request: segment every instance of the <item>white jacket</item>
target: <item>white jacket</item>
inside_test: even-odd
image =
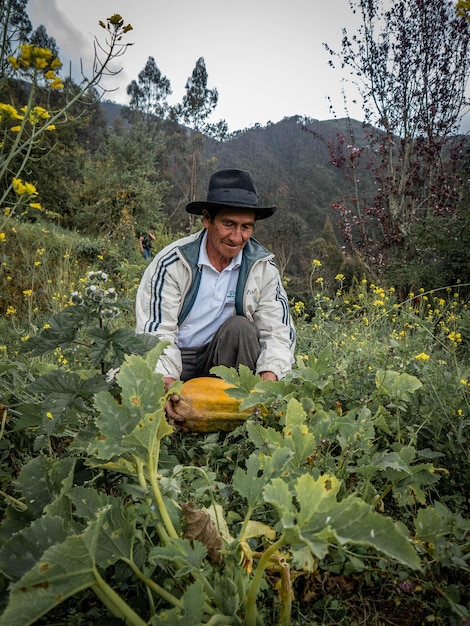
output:
[[[136,333],[148,332],[154,334],[162,341],[168,341],[169,345],[157,364],[157,370],[165,376],[179,379],[182,371],[181,354],[176,344],[179,327],[190,311],[198,290],[201,274],[197,263],[204,230],[171,243],[159,252],[145,270],[137,292],[136,305]],[[271,371],[281,380],[291,368],[294,362],[294,352],[296,335],[290,314],[287,297],[272,255],[252,237],[244,247],[235,299],[236,313],[244,316],[255,323],[259,330],[261,351],[257,363],[256,373]]]

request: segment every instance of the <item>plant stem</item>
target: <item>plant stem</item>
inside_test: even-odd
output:
[[[233,617],[217,614],[211,617],[208,622],[206,622],[205,626],[214,626],[218,624],[232,624],[236,623]]]
[[[163,500],[156,478],[155,471],[155,464],[151,453],[149,456],[147,464],[150,482],[155,500],[162,520],[170,538],[177,538],[178,536]]]
[[[133,610],[104,580],[95,568],[94,574],[96,581],[91,588],[97,596],[110,611],[117,617],[123,620],[126,625],[131,626],[147,626],[147,623],[138,616]]]
[[[121,559],[129,566],[137,577],[152,590],[169,603],[176,607],[181,609],[183,606],[181,600],[172,595],[172,594],[156,583],[145,575],[132,560],[125,558]]]
[[[283,563],[281,567],[281,577],[280,594],[279,592],[281,606],[279,622],[280,626],[290,626],[291,622],[292,596],[292,588],[290,572],[290,568],[287,563]]]
[[[1,490],[0,491],[0,496],[3,496],[13,507],[14,508],[19,511],[25,511],[29,508],[28,507],[25,503],[17,499],[12,496]]]
[[[256,599],[264,572],[272,555],[285,544],[284,533],[280,538],[269,547],[263,554],[256,569],[246,597],[246,626],[256,626],[256,616],[257,612],[256,605]]]

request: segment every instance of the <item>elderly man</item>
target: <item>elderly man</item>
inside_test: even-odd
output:
[[[218,364],[236,368],[243,363],[264,380],[279,380],[292,368],[295,332],[290,315],[287,298],[271,254],[252,237],[255,221],[272,216],[277,207],[260,207],[256,190],[249,172],[235,168],[215,172],[210,179],[207,200],[188,203],[186,209],[189,213],[202,216],[204,230],[178,240],[160,251],[146,269],[138,290],[136,302],[137,332],[154,334],[169,344],[157,365],[157,371],[163,374],[166,389],[177,379],[186,380],[200,376],[208,376],[212,367]]]

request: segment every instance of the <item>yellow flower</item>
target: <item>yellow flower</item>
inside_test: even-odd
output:
[[[36,69],[42,70],[46,68],[47,66],[47,60],[43,58],[38,57],[35,59],[35,63]]]
[[[415,359],[421,361],[427,361],[430,359],[430,355],[427,354],[423,352],[415,356]]]
[[[341,273],[340,273],[336,275],[335,280],[339,281],[343,281],[345,279],[345,275]]]
[[[52,414],[51,412],[47,412],[46,415],[47,418],[50,419],[54,419]]]
[[[21,128],[21,126],[19,125],[15,126],[14,126],[10,128],[10,131],[13,132],[20,132]]]
[[[27,182],[23,182],[20,178],[13,178],[12,183],[12,187],[16,194],[20,196],[23,195],[34,196],[38,195],[36,188],[33,184]]]
[[[6,315],[12,315],[16,314],[17,311],[16,310],[13,306],[8,306],[7,310],[6,311]]]
[[[42,205],[39,203],[31,203],[29,204],[30,208],[31,208],[39,210],[42,210]]]
[[[50,84],[51,89],[63,89],[64,87],[64,85],[59,77],[56,77]]]
[[[0,103],[0,122],[4,120],[11,119],[22,120],[23,118],[12,105],[4,103]]]
[[[35,186],[33,184],[26,182],[24,183],[25,187],[25,193],[32,196],[38,195],[38,193]]]
[[[0,232],[0,241],[5,241],[6,237],[6,236],[4,232]]]
[[[35,106],[29,113],[28,119],[31,124],[36,124],[42,120],[46,120],[46,119],[50,118],[50,114],[47,110],[40,106]]]
[[[322,267],[322,265],[320,261],[316,259],[315,258],[312,262],[312,266],[317,267]]]
[[[23,295],[27,297],[30,297],[32,294],[32,290],[30,289],[26,289],[28,290],[23,290]]]
[[[455,332],[450,332],[447,338],[451,341],[452,344],[457,345],[457,344],[462,342],[462,340],[461,333]]]

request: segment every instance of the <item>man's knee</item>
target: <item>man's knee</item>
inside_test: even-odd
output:
[[[254,323],[245,317],[240,315],[236,315],[231,317],[223,323],[219,330],[234,336],[251,338],[256,341],[259,339],[259,333],[258,329]]]

